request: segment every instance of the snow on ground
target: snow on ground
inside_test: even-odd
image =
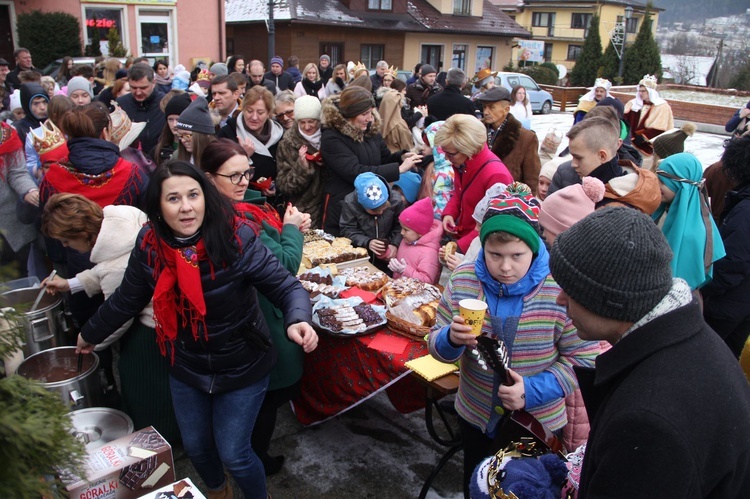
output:
[[[724,140],[729,136],[700,132],[696,132],[692,137],[688,137],[685,143],[685,151],[694,154],[700,161],[704,169],[720,159],[724,149],[723,146]],[[532,118],[532,129],[537,134],[540,144],[549,130],[553,128],[565,135],[572,126],[573,118],[571,113],[567,112],[561,113],[557,112],[546,115],[534,115]],[[563,137],[562,143],[558,149],[558,153],[567,147],[568,141],[567,137]]]
[[[662,98],[676,100],[700,103],[709,103],[713,105],[728,106],[728,107],[739,108],[745,105],[749,100],[747,96],[740,96],[717,94],[709,94],[705,92],[697,91],[670,89],[659,90],[659,94]]]

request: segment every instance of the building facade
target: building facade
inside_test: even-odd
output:
[[[225,59],[224,0],[54,0],[24,0],[0,1],[0,40],[9,31],[10,38],[17,48],[16,15],[36,10],[47,12],[64,12],[79,18],[81,26],[81,39],[84,46],[98,43],[103,54],[107,53],[106,31],[114,27],[119,33],[124,46],[134,57],[147,56],[150,60],[167,59],[172,66],[181,63],[191,68],[197,59],[215,61]],[[0,54],[13,64],[12,51],[0,44]]]
[[[569,69],[573,67],[582,49],[593,16],[598,15],[600,19],[599,33],[602,41],[602,48],[606,49],[614,35],[616,39],[626,17],[626,9],[629,5],[633,10],[631,17],[626,23],[627,43],[633,43],[643,22],[647,3],[630,0],[609,0],[573,2],[565,0],[491,0],[495,5],[502,9],[519,24],[532,34],[532,41],[543,42],[542,55],[543,61],[563,65]],[[663,9],[651,8],[652,32],[656,33],[659,14]],[[523,47],[516,47],[513,53],[514,64],[518,65],[523,58]]]
[[[430,63],[439,71],[459,66],[470,76],[483,67],[499,68],[510,60],[513,39],[528,38],[530,34],[488,0],[346,0],[321,2],[317,0],[276,0],[273,14],[274,52],[285,60],[292,55],[299,57],[301,69],[308,62],[317,62],[321,54],[329,54],[333,64],[359,61],[369,68],[373,68],[382,59],[401,69],[411,70],[418,62]],[[227,54],[241,54],[247,59],[258,59],[269,65],[269,0],[226,0],[227,40]]]

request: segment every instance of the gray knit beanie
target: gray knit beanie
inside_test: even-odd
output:
[[[605,318],[631,322],[636,322],[648,313],[667,295],[672,285],[672,273],[670,264],[673,254],[665,238],[651,218],[634,209],[625,207],[611,207],[598,210],[584,218],[556,238],[550,253],[550,267],[552,275],[564,292],[586,309]]]
[[[198,96],[179,116],[176,128],[182,130],[207,134],[213,135],[216,133],[214,124],[208,108],[208,104],[205,98]]]

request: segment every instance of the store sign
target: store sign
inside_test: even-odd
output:
[[[518,61],[541,62],[544,60],[544,41],[522,40],[518,42]]]
[[[123,4],[146,5],[150,5],[167,6],[176,5],[177,0],[81,0],[82,3],[93,3],[102,4],[106,3],[113,4]]]

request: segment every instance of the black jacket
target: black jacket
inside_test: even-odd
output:
[[[475,112],[474,103],[468,98],[463,95],[459,87],[452,85],[448,85],[443,91],[431,96],[427,101],[428,112],[430,116],[442,121],[446,120],[451,116],[455,114],[466,114],[474,116]]]
[[[16,123],[15,127],[22,144],[25,144],[26,136],[30,130],[39,127],[46,118],[46,116],[40,119],[32,114],[31,107],[31,101],[35,98],[41,96],[45,97],[49,103],[49,96],[39,83],[31,82],[21,85],[20,90],[20,95],[21,105],[25,113],[25,117]]]
[[[293,76],[284,70],[279,76],[274,75],[271,71],[264,74],[264,80],[270,80],[277,87],[279,91],[290,90],[294,90],[296,83]]]
[[[725,207],[718,227],[726,250],[726,256],[714,263],[712,281],[701,289],[704,299],[704,314],[712,319],[727,320],[740,322],[750,317],[750,184],[727,194]]]
[[[251,82],[248,87],[248,89],[252,87],[253,86],[262,86],[264,87],[271,92],[274,96],[278,94],[280,92],[279,91],[276,85],[273,81],[268,79],[264,79],[261,85],[256,85]]]
[[[651,321],[622,338],[614,347],[597,358],[595,371],[575,368],[591,425],[580,481],[579,498],[705,498],[726,499],[747,497],[750,484],[750,387],[738,363],[724,343],[703,321],[697,300]]]
[[[419,106],[426,105],[429,98],[443,90],[441,86],[436,82],[431,87],[426,88],[421,78],[420,78],[413,84],[408,86],[406,90],[406,95],[409,99],[411,108]]]
[[[178,335],[174,345],[174,364],[170,364],[170,373],[177,379],[204,392],[217,394],[245,387],[259,380],[269,372],[275,363],[275,352],[271,347],[270,334],[258,304],[257,290],[264,294],[284,314],[284,327],[301,322],[311,322],[310,296],[299,283],[279,262],[248,225],[240,224],[234,234],[239,243],[238,259],[227,266],[210,266],[208,261],[200,261],[199,266],[207,312],[205,318],[208,331],[208,341],[201,336],[196,341],[189,328],[184,328],[178,319]],[[140,232],[120,287],[85,325],[81,333],[86,342],[99,343],[126,321],[139,313],[152,298],[155,286],[152,266],[157,253],[152,246],[142,247],[145,234],[150,229],[147,225]],[[167,343],[167,358],[171,358],[171,349]]]
[[[376,110],[373,110],[374,121],[372,127],[364,132],[354,128],[341,114],[337,107],[340,94],[323,100],[322,107],[322,119],[323,127],[320,150],[329,175],[324,190],[323,221],[323,229],[330,234],[340,235],[339,222],[341,211],[341,205],[346,195],[354,190],[354,179],[361,173],[370,172],[380,175],[388,182],[395,182],[400,178],[399,167],[403,151],[390,153],[380,132],[381,122]]]
[[[164,95],[155,87],[150,96],[142,102],[136,101],[132,94],[128,94],[121,97],[117,98],[117,102],[132,121],[137,123],[146,122],[147,124],[137,140],[140,141],[142,151],[150,151],[154,149],[166,124],[166,118],[160,107],[160,102]],[[137,143],[133,143],[130,147],[137,147]]]
[[[567,161],[559,166],[553,177],[547,196],[560,189],[567,186],[582,183],[581,179],[572,167],[572,161]],[[613,178],[625,175],[626,173],[618,163],[620,158],[616,156],[607,163],[601,165],[592,171],[589,175],[600,180],[606,184]]]
[[[6,82],[14,89],[19,89],[21,86],[21,82],[18,76],[22,70],[18,65],[13,70],[8,73],[6,77]],[[29,69],[42,75],[41,71],[34,67]]]
[[[319,65],[318,68],[319,74],[321,81],[322,79],[324,86],[333,76],[333,66],[329,65],[325,70],[322,70]]]

